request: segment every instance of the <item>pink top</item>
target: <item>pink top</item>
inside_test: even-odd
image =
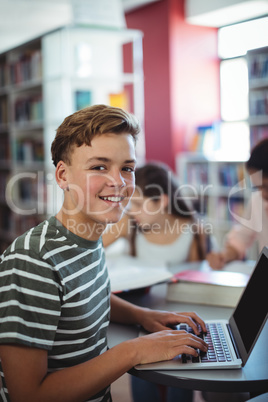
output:
[[[228,244],[237,250],[241,259],[245,256],[247,250],[256,240],[258,243],[259,252],[263,247],[268,245],[268,202],[262,199],[261,192],[256,190],[252,195],[248,205],[247,204],[246,213],[244,217],[234,216],[237,222],[231,230],[226,237],[226,244]]]

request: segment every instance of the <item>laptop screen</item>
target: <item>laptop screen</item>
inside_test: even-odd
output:
[[[230,320],[230,325],[235,336],[242,359],[246,361],[266,321],[268,313],[268,296],[267,298],[268,290],[267,286],[268,284],[268,248],[264,247],[257,262],[254,270],[235,310]]]

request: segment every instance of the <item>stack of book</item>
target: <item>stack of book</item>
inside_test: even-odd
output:
[[[168,285],[167,294],[166,298],[170,301],[201,304],[231,307],[235,307],[242,294],[244,289],[247,284],[249,278],[248,274],[238,272],[216,271],[206,271],[185,270],[174,275],[171,282]]]

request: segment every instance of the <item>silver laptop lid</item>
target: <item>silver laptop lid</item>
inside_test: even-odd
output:
[[[236,342],[243,365],[246,363],[268,317],[268,248],[264,247],[257,261],[248,283],[229,321],[230,326]]]

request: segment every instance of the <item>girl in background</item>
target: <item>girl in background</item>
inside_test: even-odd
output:
[[[124,253],[136,257],[145,262],[169,266],[186,262],[201,261],[205,258],[209,236],[204,231],[209,228],[200,225],[196,217],[197,213],[188,201],[181,195],[179,187],[174,175],[167,166],[157,163],[148,163],[136,169],[136,188],[129,209],[122,219],[116,224],[111,226],[103,236],[103,243],[106,248],[120,238],[127,239],[127,244]],[[189,402],[193,401],[193,391],[171,387],[162,387],[135,377],[131,376],[132,386],[132,393],[134,402],[176,402],[180,401]]]
[[[158,163],[148,163],[143,166],[136,169],[136,189],[127,212],[117,224],[110,226],[108,231],[103,236],[103,243],[106,248],[120,238],[124,238],[128,240],[128,245],[124,253],[137,257],[146,262],[168,265],[173,265],[185,262],[200,261],[205,259],[206,253],[210,239],[211,229],[208,225],[204,225],[203,221],[197,220],[197,213],[187,199],[181,195],[180,189],[176,179],[173,173],[166,165]]]

